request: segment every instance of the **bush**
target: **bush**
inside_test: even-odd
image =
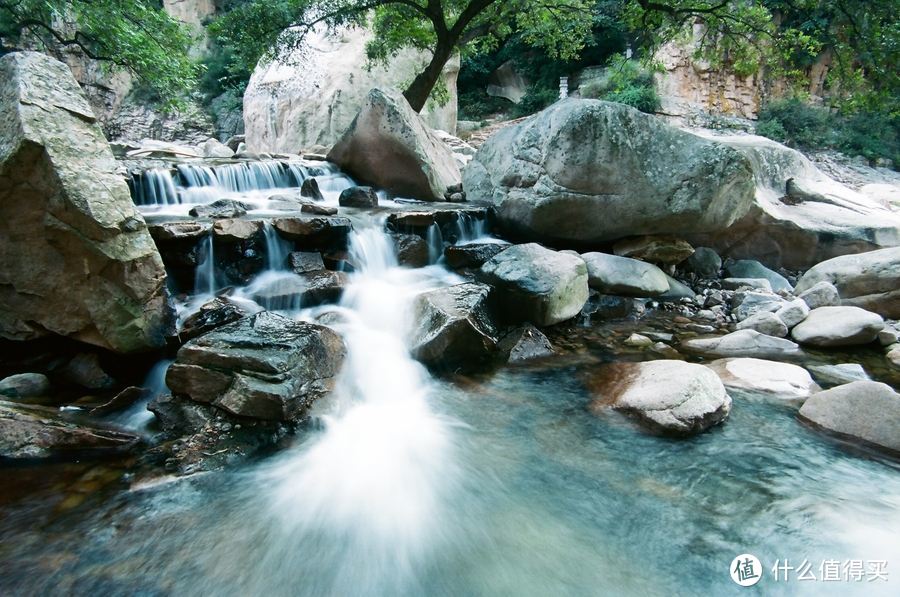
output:
[[[609,93],[605,96],[605,100],[621,103],[637,109],[643,112],[653,114],[660,108],[660,100],[655,90],[652,86],[629,86],[617,91]]]
[[[513,106],[512,102],[502,97],[489,96],[482,88],[469,91],[460,93],[458,98],[459,112],[459,118],[462,120],[480,121],[488,117],[494,116],[498,114],[509,112]]]
[[[832,131],[829,121],[831,117],[827,110],[811,106],[797,99],[775,101],[768,104],[759,112],[757,131],[761,125],[764,130],[781,137],[774,139],[790,145],[805,148],[816,148],[830,145],[829,137]]]
[[[542,110],[555,102],[559,97],[559,90],[554,88],[540,87],[533,84],[528,90],[526,94],[519,103],[514,105],[511,111],[511,115],[515,118],[531,115]]]
[[[585,98],[592,99],[600,99],[625,104],[646,113],[654,113],[660,108],[660,101],[655,89],[652,74],[641,68],[637,62],[619,57],[612,60],[604,78],[587,82],[578,89],[580,95]]]

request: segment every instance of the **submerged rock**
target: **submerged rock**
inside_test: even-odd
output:
[[[872,343],[884,326],[884,320],[878,315],[857,307],[821,307],[811,311],[805,319],[791,331],[791,336],[799,343],[822,347],[851,346]]]
[[[397,195],[429,201],[443,201],[446,188],[460,182],[460,171],[452,152],[427,126],[399,92],[375,88],[370,91],[359,113],[341,138],[328,154],[328,158],[353,178],[387,190]]]
[[[765,394],[777,399],[788,400],[802,400],[821,390],[804,368],[791,364],[753,358],[733,358],[713,361],[707,365],[717,374],[728,389],[744,390],[759,394]]]
[[[168,369],[165,381],[173,393],[203,403],[209,403],[233,415],[268,420],[284,420],[295,421],[303,418],[313,402],[330,391],[344,358],[345,350],[341,338],[329,328],[289,319],[270,312],[264,311],[217,329],[188,342],[179,350],[175,361]]]
[[[732,402],[718,376],[705,366],[676,360],[659,360],[641,363],[619,363],[602,366],[589,382],[591,391],[596,397],[590,408],[596,412],[610,407],[628,413],[655,430],[680,435],[689,435],[699,433],[725,420],[730,412]]]
[[[507,354],[507,363],[520,363],[553,355],[555,352],[551,342],[540,330],[530,324],[526,324],[509,332],[501,339],[499,346],[502,353]]]
[[[869,381],[857,381],[821,392],[808,399],[801,408],[799,414],[801,419],[845,439],[864,443],[869,446],[896,456],[900,455],[900,396],[887,384]]]
[[[500,311],[507,320],[513,322],[529,321],[538,326],[552,325],[577,316],[587,301],[589,292],[587,266],[581,258],[547,249],[535,243],[513,246],[496,255],[484,264],[478,272],[478,277],[496,288]]]
[[[754,330],[746,329],[728,334],[724,336],[713,338],[688,340],[679,344],[682,350],[706,356],[717,357],[741,357],[774,358],[792,356],[800,353],[800,349],[797,344],[786,339],[766,335]]]
[[[587,265],[590,287],[606,294],[644,297],[661,295],[669,290],[669,282],[664,272],[654,265],[633,259],[596,252],[591,252],[580,255]]]
[[[855,381],[869,381],[870,377],[861,365],[854,363],[842,363],[844,364],[826,365],[814,365],[807,367],[819,383],[829,385],[840,385],[854,382]]]
[[[174,318],[167,301],[166,273],[160,256],[143,219],[132,203],[127,184],[116,171],[117,164],[80,87],[64,64],[37,52],[12,52],[0,58],[0,180],[0,312],[0,336],[20,341],[56,334],[123,353],[160,348],[173,330]]]

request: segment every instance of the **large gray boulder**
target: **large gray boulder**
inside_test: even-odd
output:
[[[500,131],[487,140],[464,170],[463,181],[469,200],[493,202],[501,227],[526,238],[557,243],[599,243],[642,234],[692,234],[724,230],[747,212],[752,202],[754,185],[749,162],[736,151],[672,127],[657,119],[626,106],[597,100],[567,99],[559,102],[535,116]]]
[[[900,318],[900,246],[851,255],[846,255],[827,260],[816,265],[806,272],[797,283],[796,292],[801,293],[808,292],[822,282],[833,284],[838,290],[842,304],[861,307],[889,318]]]
[[[535,243],[512,246],[484,263],[478,273],[479,278],[496,288],[501,313],[511,322],[529,321],[538,326],[552,325],[572,318],[578,314],[587,301],[589,293],[587,266],[580,257],[547,249]]]
[[[786,401],[803,400],[822,389],[813,381],[808,371],[798,365],[754,358],[728,358],[714,361],[706,365],[718,375],[728,390],[741,390]]]
[[[800,418],[842,438],[863,443],[896,456],[900,453],[900,396],[889,386],[883,383],[868,381],[857,381],[815,394],[807,400],[801,408],[799,414]]]
[[[126,183],[116,172],[117,165],[84,95],[66,65],[38,52],[16,52],[0,57],[0,337],[22,341],[57,334],[125,353],[162,347],[175,322],[167,302],[165,269],[141,215],[135,209]]]
[[[497,355],[497,333],[488,310],[488,303],[491,287],[484,284],[466,283],[423,293],[416,298],[413,308],[416,324],[411,334],[411,352],[416,359],[430,365],[476,365],[485,363]]]
[[[457,163],[450,149],[432,132],[399,92],[377,88],[370,91],[359,113],[341,138],[328,153],[328,158],[354,179],[386,189],[397,195],[429,201],[442,201],[447,188],[460,183],[461,177]]]
[[[726,263],[725,269],[729,277],[734,278],[757,279],[764,279],[769,282],[772,290],[776,292],[784,291],[791,292],[793,288],[788,280],[778,273],[766,267],[762,264],[755,260],[738,260]]]
[[[794,328],[791,333],[793,339],[800,343],[821,347],[853,346],[867,344],[874,341],[884,326],[884,320],[878,315],[857,307],[821,307],[811,311],[803,321]]]
[[[271,312],[264,311],[214,330],[190,341],[179,349],[176,359],[167,371],[166,382],[173,394],[203,403],[209,403],[234,415],[258,419],[295,421],[301,419],[313,402],[330,391],[342,364],[345,351],[341,338],[330,328],[289,319]]]
[[[587,265],[590,287],[606,294],[643,297],[658,296],[669,291],[670,285],[665,273],[655,265],[635,259],[595,252],[591,252],[580,255]]]
[[[603,366],[589,381],[590,388],[596,397],[591,408],[596,412],[610,407],[628,413],[655,430],[678,435],[696,434],[724,421],[730,413],[732,402],[718,376],[707,367],[676,360],[660,360],[642,363],[620,363]]]
[[[744,329],[720,337],[695,339],[682,342],[679,347],[683,351],[709,357],[729,358],[734,357],[750,357],[766,359],[791,357],[800,354],[799,345],[787,339],[766,335],[751,329]]]

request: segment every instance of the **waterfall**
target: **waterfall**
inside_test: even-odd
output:
[[[214,295],[218,288],[215,264],[214,251],[213,235],[209,234],[199,247],[198,258],[198,263],[195,270],[194,287],[194,293],[201,295]]]
[[[467,213],[458,213],[455,224],[456,244],[464,244],[482,239],[487,236],[486,225],[486,220],[483,218],[479,218]]]
[[[267,265],[267,269],[271,271],[279,271],[286,270],[288,257],[292,249],[291,243],[280,236],[270,221],[264,221],[264,235],[266,247]]]
[[[429,253],[429,264],[435,264],[442,258],[444,249],[443,244],[443,239],[440,227],[435,221],[428,229],[426,237]]]
[[[427,371],[410,357],[405,337],[410,324],[410,302],[417,293],[434,286],[459,281],[455,279],[435,280],[434,276],[453,276],[440,268],[407,269],[398,267],[391,238],[378,226],[353,232],[350,251],[360,268],[353,274],[340,308],[347,322],[339,326],[348,350],[329,413],[322,416],[324,431],[282,457],[282,461],[266,472],[261,486],[273,487],[272,511],[278,532],[283,533],[284,549],[300,548],[322,560],[321,568],[337,570],[324,586],[315,586],[315,594],[397,594],[408,588],[415,574],[421,571],[445,534],[442,524],[448,524],[443,505],[456,480],[452,424],[433,410],[430,401],[431,381]]]

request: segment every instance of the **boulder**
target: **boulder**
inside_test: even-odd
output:
[[[343,190],[339,196],[339,205],[343,207],[370,208],[377,207],[379,200],[376,192],[372,187],[364,186],[354,186]]]
[[[328,206],[310,203],[302,203],[300,210],[301,212],[315,215],[330,216],[336,215],[338,212],[338,208],[330,207]]]
[[[274,227],[282,237],[294,243],[298,248],[307,249],[322,249],[329,248],[342,249],[346,248],[349,234],[352,229],[352,224],[348,218],[340,217],[302,216],[304,217],[277,218],[271,222]]]
[[[885,357],[889,364],[894,368],[900,368],[900,344],[895,344],[890,347],[885,354]]]
[[[697,295],[692,288],[676,279],[666,274],[666,278],[669,287],[666,292],[656,297],[658,300],[666,302],[675,302],[681,299],[695,299]]]
[[[794,327],[800,323],[809,315],[810,309],[805,301],[799,298],[788,302],[776,311],[775,315],[790,329]]]
[[[71,359],[61,371],[62,377],[68,382],[90,390],[108,390],[116,385],[116,381],[102,367],[99,356],[95,353],[79,353]]]
[[[733,358],[714,361],[706,365],[718,375],[728,390],[741,390],[773,397],[782,400],[802,400],[821,390],[804,368],[796,365],[752,358]]]
[[[718,376],[705,366],[676,360],[659,360],[641,363],[619,363],[603,366],[589,381],[590,390],[595,397],[591,407],[596,413],[610,407],[628,413],[657,431],[680,435],[689,435],[699,433],[725,420],[730,412],[732,402]]]
[[[665,124],[662,120],[621,104],[571,98],[557,102],[535,116],[498,131],[485,142],[463,172],[463,183],[470,200],[493,203],[501,227],[511,234],[555,244],[595,244],[635,235],[680,235],[723,230],[743,216],[751,207],[754,185],[749,162],[737,151]]]
[[[765,291],[770,293],[773,291],[770,281],[764,278],[725,278],[721,280],[722,289],[731,290],[737,290],[746,288]]]
[[[507,363],[521,363],[555,354],[552,344],[548,338],[538,329],[529,323],[509,331],[501,340],[499,344],[500,351],[506,355]]]
[[[821,347],[829,347],[863,345],[873,342],[884,326],[884,320],[878,315],[857,307],[821,307],[811,311],[802,323],[793,328],[791,335],[798,343]]]
[[[817,283],[826,282],[833,284],[837,289],[843,305],[858,306],[889,318],[900,318],[900,247],[894,247],[852,255],[839,256],[817,264],[804,274],[798,282],[796,291],[801,293],[811,290]]]
[[[182,324],[178,335],[182,341],[187,341],[220,327],[233,322],[247,315],[246,311],[234,302],[222,297],[218,297],[201,306],[199,310],[186,318]]]
[[[713,279],[718,278],[722,267],[722,259],[714,249],[707,247],[697,247],[692,255],[687,259],[686,266],[688,270],[696,274],[701,278],[708,279]]]
[[[896,456],[900,454],[900,396],[889,385],[870,381],[857,381],[815,394],[804,403],[799,412],[800,419],[826,431],[848,440],[855,441]]]
[[[790,357],[800,354],[799,346],[789,340],[766,335],[749,329],[734,332],[721,337],[689,340],[681,343],[680,348],[684,351],[710,357],[728,358],[733,357],[776,358]]]
[[[167,370],[166,383],[173,393],[201,403],[209,403],[234,415],[266,420],[300,420],[314,401],[330,392],[346,352],[341,338],[329,328],[289,319],[266,310],[214,330],[190,341],[180,348],[175,361]]]
[[[839,306],[841,302],[840,296],[836,287],[828,282],[822,281],[816,283],[807,289],[798,293],[799,298],[803,300],[810,310],[827,306]]]
[[[669,290],[669,283],[664,272],[654,265],[633,259],[595,252],[581,254],[581,257],[587,265],[590,287],[607,294],[644,297],[661,295]]]
[[[812,365],[807,368],[819,383],[832,386],[845,384],[857,381],[869,381],[870,377],[861,365],[854,363],[843,363],[845,364],[825,365]]]
[[[423,267],[429,265],[430,257],[428,243],[418,235],[395,233],[391,235],[395,247],[398,263],[404,266],[415,268]]]
[[[422,119],[410,106],[399,92],[375,88],[370,92],[359,113],[341,138],[328,153],[328,158],[353,178],[389,191],[396,195],[430,201],[443,201],[446,188],[458,184],[461,178],[457,163],[448,147],[430,131]]]
[[[250,220],[236,219],[220,219],[215,221],[212,227],[212,234],[217,241],[228,243],[240,243],[263,234],[263,222]]]
[[[476,283],[466,283],[423,293],[417,297],[413,306],[415,326],[411,333],[411,354],[418,360],[429,365],[447,366],[484,364],[497,356],[497,333],[488,311],[488,299],[492,289],[488,285]]]
[[[288,260],[288,264],[289,270],[296,274],[303,274],[317,271],[325,269],[324,262],[320,253],[316,252],[301,252],[298,251],[289,253]]]
[[[38,373],[22,373],[10,376],[0,380],[0,396],[8,398],[22,398],[43,397],[48,395],[51,389],[50,381],[45,375]]]
[[[777,295],[766,292],[747,291],[745,292],[736,292],[732,299],[732,305],[733,313],[738,321],[742,321],[755,314],[761,312],[776,312],[784,306],[786,301]]]
[[[738,260],[726,262],[725,266],[725,270],[729,277],[735,278],[764,279],[768,281],[773,291],[778,292],[784,291],[789,292],[793,291],[793,287],[786,278],[755,260]]]
[[[741,321],[736,327],[739,330],[750,329],[766,335],[781,338],[787,336],[789,330],[785,322],[774,313],[765,311],[761,311]]]
[[[204,158],[233,158],[235,152],[227,145],[220,142],[214,138],[209,138],[199,146],[200,152]]]
[[[247,205],[242,202],[231,199],[220,199],[209,204],[196,206],[189,210],[189,215],[196,217],[210,218],[214,219],[223,218],[236,218],[247,213],[248,209]]]
[[[303,197],[311,199],[314,201],[321,201],[325,199],[319,187],[317,180],[313,177],[310,177],[303,180],[301,184],[300,195]]]
[[[469,243],[462,245],[452,245],[447,247],[444,251],[445,262],[448,267],[455,269],[479,268],[487,261],[496,255],[508,248],[510,244],[492,243]]]
[[[139,444],[139,437],[118,430],[94,425],[90,426],[65,420],[59,416],[55,409],[36,407],[23,407],[0,401],[0,458],[18,459],[63,458],[79,459],[117,455],[129,452]]]
[[[348,282],[347,273],[338,271],[320,270],[299,275],[288,273],[281,273],[258,278],[249,288],[253,300],[265,308],[271,310],[294,310],[324,304],[333,304],[338,303]]]
[[[164,265],[142,217],[134,208],[126,181],[116,172],[118,166],[83,94],[67,67],[44,54],[33,52],[13,52],[0,58],[0,141],[0,336],[21,341],[56,334],[123,353],[160,348],[173,330],[174,317],[168,303]]]
[[[684,240],[665,236],[645,236],[620,240],[614,244],[613,251],[615,255],[637,259],[651,263],[662,265],[676,265],[688,258],[694,253],[693,247]]]
[[[484,263],[478,273],[478,277],[496,288],[501,311],[509,321],[518,322],[529,321],[538,326],[552,325],[572,318],[579,314],[587,301],[589,292],[587,266],[581,258],[547,249],[535,243],[511,246]]]

